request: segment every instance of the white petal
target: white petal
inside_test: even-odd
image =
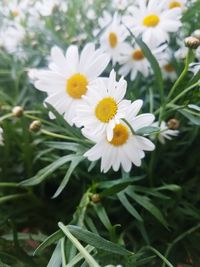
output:
[[[147,113],[145,114],[140,115],[135,118],[133,118],[130,122],[134,130],[135,131],[139,130],[141,128],[149,126],[152,124],[155,118],[153,114]]]

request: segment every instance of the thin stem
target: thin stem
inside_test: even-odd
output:
[[[43,129],[42,128],[41,133],[42,133],[48,136],[62,139],[67,140],[84,143],[88,143],[92,144],[91,143],[89,140],[83,139],[84,140],[77,138],[75,138],[70,136],[66,136],[59,134],[54,133]]]
[[[0,122],[8,118],[13,117],[13,115],[14,114],[10,113],[5,115],[1,117],[0,118]]]
[[[188,71],[189,66],[190,62],[191,55],[192,51],[193,50],[189,49],[185,62],[185,66],[181,74],[174,84],[169,93],[168,98],[169,99],[174,93],[176,89],[185,77]]]
[[[127,125],[131,131],[132,134],[135,135],[135,133],[131,125],[126,119],[122,119]]]
[[[147,246],[143,249],[147,249],[150,250],[155,254],[161,259],[162,259],[163,263],[169,267],[174,267],[166,258],[166,257],[162,255],[159,251],[154,248],[150,246]]]
[[[165,257],[168,257],[171,251],[174,246],[175,245],[183,239],[188,235],[189,235],[196,231],[200,228],[200,223],[195,226],[191,228],[182,234],[180,235],[175,239],[173,241],[171,244],[169,244],[165,253]],[[166,266],[164,262],[162,266],[163,267],[165,267]]]
[[[199,80],[198,82],[192,85],[185,89],[171,101],[167,104],[167,106],[173,104],[183,96],[191,90],[197,86],[200,85],[200,84]]]

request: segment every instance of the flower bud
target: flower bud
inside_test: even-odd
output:
[[[12,112],[13,116],[18,118],[22,117],[24,111],[23,107],[19,106],[15,106],[12,110]]]
[[[38,42],[35,40],[33,40],[31,44],[33,48],[36,48],[38,46]]]
[[[58,32],[61,30],[61,26],[60,25],[56,25],[55,27],[55,31]]]
[[[172,130],[175,130],[179,128],[180,124],[179,120],[178,120],[174,118],[172,119],[170,119],[167,123],[168,128]]]
[[[95,203],[95,204],[100,202],[101,201],[100,196],[99,194],[93,194],[91,197],[92,202]]]
[[[185,37],[184,43],[185,41],[185,46],[192,49],[197,49],[200,45],[200,40],[195,37],[191,36],[190,36],[186,38]]]
[[[200,41],[200,29],[198,29],[193,32],[193,36],[196,38]]]
[[[39,131],[40,131],[41,127],[41,122],[38,120],[36,120],[32,122],[29,127],[29,131],[31,132],[35,132],[35,133]]]

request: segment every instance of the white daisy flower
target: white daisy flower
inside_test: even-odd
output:
[[[114,64],[116,63],[118,58],[124,49],[126,49],[127,45],[127,43],[125,43],[125,40],[128,35],[128,32],[124,26],[120,23],[120,19],[116,13],[111,24],[107,26],[100,39],[100,45],[101,49],[109,54]]]
[[[125,10],[128,6],[130,4],[128,0],[112,0],[112,5],[115,10]]]
[[[152,71],[150,64],[148,60],[144,55],[143,51],[141,49],[138,45],[130,46],[132,45],[127,45],[126,49],[124,49],[121,56],[119,57],[118,61],[121,66],[122,64],[122,66],[119,70],[119,74],[125,76],[127,76],[130,72],[130,79],[133,80],[135,79],[138,73],[140,73],[145,77],[147,77]],[[150,50],[160,63],[163,61],[163,57],[165,56],[164,51],[166,49],[166,45],[163,45],[157,48],[155,48]]]
[[[30,1],[28,0],[22,0],[20,1],[16,0],[12,0],[14,1],[9,1],[5,3],[4,13],[8,16],[10,15],[14,20],[19,22],[20,21],[24,19],[27,13],[27,11],[29,8]]]
[[[84,126],[87,131],[91,131],[95,135],[102,135],[105,131],[108,141],[111,141],[113,137],[113,129],[115,125],[119,123],[119,119],[125,117],[126,109],[132,103],[128,100],[123,100],[126,92],[127,87],[127,83],[122,77],[117,83],[116,78],[116,74],[114,70],[111,70],[110,77],[106,80],[98,79],[98,82],[89,88],[86,96],[83,96],[83,100],[81,104],[77,107],[77,116],[75,121],[78,126]]]
[[[172,140],[172,137],[178,136],[179,132],[180,131],[176,130],[169,129],[165,121],[164,122],[163,120],[159,126],[159,122],[155,122],[151,125],[155,127],[160,127],[160,132],[157,136],[159,141],[161,142],[159,143],[165,144],[166,142],[166,140],[164,139],[171,140]],[[153,139],[155,139],[155,137],[150,137]]]
[[[68,1],[58,0],[40,0],[35,2],[35,7],[37,11],[40,15],[45,17],[46,16],[51,16],[54,12],[54,8],[59,9],[59,11],[61,11],[65,13],[68,11]]]
[[[69,46],[65,56],[59,47],[53,47],[51,51],[51,56],[52,62],[49,66],[50,70],[43,70],[39,72],[34,72],[34,77],[38,79],[35,83],[35,87],[40,90],[47,92],[48,96],[45,101],[45,102],[49,103],[60,113],[64,115],[64,117],[71,126],[76,113],[76,106],[82,102],[82,96],[87,94],[88,89],[91,85],[104,70],[109,62],[109,56],[101,51],[100,49],[96,50],[94,44],[88,43],[83,49],[79,57],[78,47],[74,45]]]
[[[111,23],[113,18],[112,17],[110,13],[108,11],[104,10],[102,15],[98,20],[98,24],[99,26],[95,29],[93,30],[93,34],[95,37],[106,27]]]
[[[131,131],[128,125],[124,121],[120,120],[119,124],[116,125],[113,130],[113,137],[111,141],[108,141],[106,134],[99,136],[90,135],[90,139],[97,143],[83,155],[91,161],[95,161],[101,158],[101,172],[106,172],[112,167],[114,171],[118,171],[121,165],[125,172],[129,172],[133,164],[137,166],[141,166],[141,159],[145,157],[144,151],[150,151],[154,150],[155,146],[150,140],[146,138],[133,133],[144,127],[150,126],[154,120],[154,115],[147,113],[148,114],[137,115],[142,105],[142,100],[137,100],[132,103],[127,112],[125,118],[128,123],[132,126],[133,131]],[[89,137],[88,133],[85,137]]]
[[[138,5],[129,10],[131,15],[124,16],[123,20],[125,24],[136,36],[142,35],[143,41],[149,46],[157,46],[162,43],[169,40],[169,33],[173,32],[177,32],[178,28],[183,24],[180,22],[181,14],[181,10],[177,8],[171,9],[166,9],[165,6],[166,1],[161,1],[151,0],[147,2],[146,0],[138,0]]]
[[[15,53],[18,49],[19,47],[22,43],[25,36],[25,30],[19,24],[15,23],[15,26],[9,26],[5,28],[2,28],[0,32],[0,47],[4,47],[9,53]]]
[[[0,126],[0,145],[3,145],[3,130]]]
[[[167,80],[168,79],[172,81],[172,82],[176,80],[177,79],[177,75],[175,67],[169,62],[170,63],[166,63],[162,65],[162,70],[163,78]]]
[[[168,0],[166,4],[168,9],[181,8],[179,9],[184,10],[186,6],[186,0]]]

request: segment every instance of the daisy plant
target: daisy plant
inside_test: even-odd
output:
[[[157,267],[200,266],[200,244],[199,179],[199,139],[200,111],[199,91],[200,83],[200,2],[196,0],[187,1],[183,0],[114,0],[110,1],[100,0],[78,1],[44,0],[30,1],[2,0],[0,12],[0,195],[0,266],[5,267],[147,267]]]

